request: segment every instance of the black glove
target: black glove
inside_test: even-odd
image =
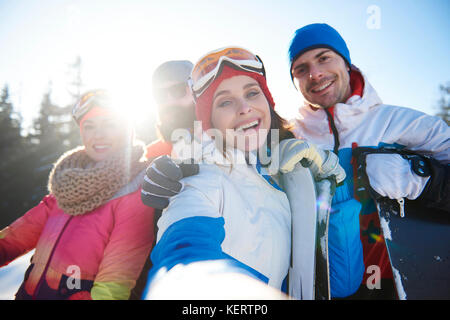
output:
[[[141,192],[141,199],[144,204],[153,208],[162,210],[168,206],[170,197],[174,196],[180,192],[182,185],[179,181],[182,178],[198,174],[199,170],[198,164],[186,163],[177,164],[168,156],[164,155],[157,158],[153,161],[147,169]]]
[[[421,194],[416,200],[420,201],[424,206],[441,210],[441,211],[450,212],[450,164],[443,164],[432,158],[428,158],[427,161],[428,167],[431,172],[431,178],[428,182]]]

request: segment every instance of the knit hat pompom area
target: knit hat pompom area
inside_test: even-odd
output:
[[[295,32],[289,46],[288,52],[289,66],[290,66],[289,71],[292,79],[292,65],[298,57],[307,51],[318,48],[328,48],[334,51],[344,59],[348,66],[351,66],[351,62],[349,50],[344,40],[336,30],[327,24],[321,23],[316,23],[307,25],[295,31]]]
[[[233,77],[242,75],[250,77],[256,80],[264,94],[269,103],[270,107],[274,109],[275,103],[271,94],[267,86],[266,78],[262,75],[258,73],[246,71],[225,66],[220,74],[211,84],[200,97],[197,98],[195,110],[197,119],[202,122],[202,127],[204,131],[208,130],[212,127],[211,122],[212,109],[213,101],[213,96],[221,82],[225,80]]]

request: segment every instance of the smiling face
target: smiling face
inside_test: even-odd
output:
[[[294,79],[294,83],[301,92],[305,100],[310,104],[316,107],[326,108],[334,106],[337,103],[344,103],[351,94],[349,69],[343,58],[332,50],[325,48],[316,48],[308,51],[304,53],[293,62],[291,71]]]
[[[214,93],[212,105],[211,123],[213,127],[219,130],[225,138],[225,143],[230,146],[246,151],[252,151],[262,146],[266,139],[268,131],[271,123],[270,108],[269,104],[257,81],[249,76],[239,75],[222,81]],[[245,140],[245,144],[239,143]]]
[[[87,154],[90,158],[97,162],[104,160],[123,150],[129,142],[131,144],[132,135],[132,131],[126,122],[113,115],[98,115],[82,121],[80,129],[81,138]]]

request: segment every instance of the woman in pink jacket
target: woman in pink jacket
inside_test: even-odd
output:
[[[55,164],[50,174],[48,186],[50,192],[39,204],[9,226],[0,231],[0,266],[4,266],[32,249],[36,249],[22,284],[16,295],[16,299],[128,299],[149,254],[154,240],[153,227],[153,209],[142,204],[140,197],[140,187],[147,163],[144,157],[144,145],[135,141],[132,126],[113,106],[105,91],[93,91],[84,95],[73,109],[73,116],[79,126],[83,145],[64,154]]]

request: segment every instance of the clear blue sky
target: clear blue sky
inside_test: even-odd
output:
[[[450,81],[450,43],[448,33],[450,29],[450,0],[358,0],[336,1],[280,0],[276,1],[248,0],[209,1],[203,0],[180,1],[46,0],[0,0],[0,85],[9,84],[15,107],[22,113],[27,125],[36,117],[42,97],[51,82],[53,100],[62,106],[71,102],[67,93],[69,79],[68,66],[79,54],[83,60],[82,76],[87,89],[103,87],[126,87],[130,98],[130,109],[153,111],[153,103],[150,94],[152,72],[162,62],[172,59],[188,59],[194,62],[206,52],[228,45],[241,45],[260,55],[265,63],[268,75],[268,83],[281,114],[289,119],[295,116],[301,100],[290,80],[286,55],[288,43],[294,31],[301,26],[315,22],[325,22],[336,28],[347,42],[353,63],[364,72],[385,103],[407,106],[435,115],[440,85]],[[374,5],[377,12],[370,10]]]

